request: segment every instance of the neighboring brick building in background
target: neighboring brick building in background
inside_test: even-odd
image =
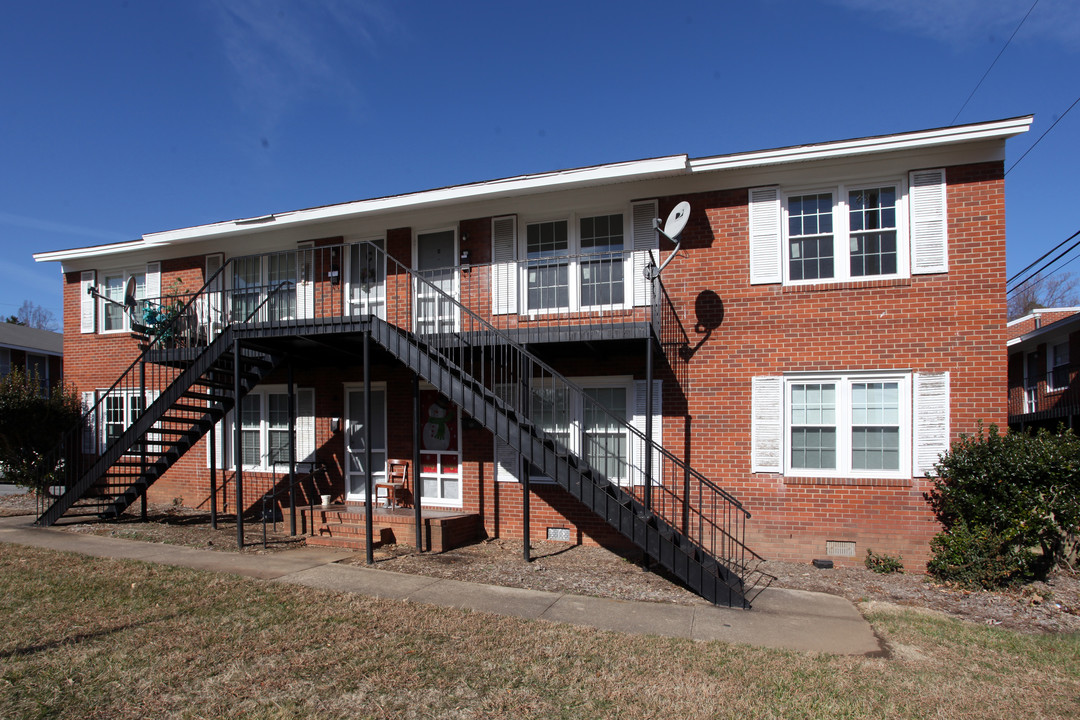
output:
[[[1080,378],[1076,358],[1080,358],[1080,307],[1062,308],[1040,308],[1008,323],[1008,362],[1009,426],[1014,429],[1043,428],[1055,430],[1061,425],[1080,431]]]
[[[49,391],[63,382],[63,334],[4,322],[0,326],[0,377],[7,375],[12,368],[19,367],[31,375],[36,374],[44,391]]]
[[[370,426],[373,480],[386,481],[387,459],[420,457],[423,512],[468,515],[487,536],[566,538],[573,542],[634,542],[678,573],[711,572],[702,551],[743,575],[753,550],[768,558],[803,561],[826,556],[857,563],[868,549],[901,555],[909,566],[924,562],[935,525],[924,500],[926,473],[951,439],[984,423],[1006,422],[1004,140],[1028,129],[1030,117],[932,130],[705,158],[674,156],[505,179],[157,233],[128,243],[37,254],[38,261],[60,261],[65,275],[65,344],[69,376],[92,409],[80,443],[86,472],[115,440],[134,448],[141,429],[121,438],[145,403],[159,433],[163,406],[187,399],[189,417],[217,427],[213,459],[202,431],[130,488],[124,507],[150,483],[150,498],[208,508],[213,464],[218,507],[235,501],[235,456],[241,458],[244,505],[251,507],[280,480],[288,445],[288,372],[294,378],[298,460],[327,467],[316,490],[357,507],[366,497],[366,427]],[[138,300],[170,296],[187,305],[175,333],[144,359],[153,379],[134,393],[139,344],[121,307],[87,294],[90,289],[120,301],[129,282]],[[644,274],[651,253],[659,264],[674,250],[651,226],[684,200],[692,208],[678,251],[654,284]],[[245,365],[240,434],[221,413],[232,407],[231,357],[222,340],[242,342],[265,362]],[[168,390],[184,369],[208,378],[203,394]],[[371,332],[369,368],[371,423],[364,423],[364,333]],[[414,370],[424,379],[414,414]],[[87,476],[75,494],[101,482]]]

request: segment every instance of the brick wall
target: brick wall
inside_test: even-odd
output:
[[[979,422],[1006,424],[1006,385],[1004,284],[1005,252],[1002,163],[948,167],[949,273],[892,280],[800,287],[749,284],[747,189],[661,198],[661,218],[679,201],[688,199],[694,209],[679,256],[665,270],[664,281],[692,350],[659,362],[658,375],[664,382],[664,445],[740,499],[753,515],[748,527],[747,544],[768,558],[804,561],[825,555],[825,541],[854,541],[858,563],[867,549],[901,555],[910,567],[926,559],[927,542],[937,529],[924,500],[926,480],[795,478],[750,472],[750,378],[796,371],[909,370],[913,372],[951,371],[951,433],[973,432]],[[463,427],[463,509],[481,514],[487,535],[519,538],[523,532],[520,484],[495,482],[492,437],[482,429]],[[84,335],[78,332],[78,273],[65,278],[65,351],[71,359],[68,376],[81,388],[106,387],[136,354],[135,342],[125,337]],[[344,416],[343,383],[362,381],[359,366],[353,363],[297,370],[296,384],[316,389],[318,458],[328,466],[328,484],[311,492],[344,494],[344,435],[330,432],[330,418]],[[542,539],[550,527],[569,528],[574,542],[622,543],[606,525],[556,486],[533,486],[531,536]],[[565,375],[621,374],[644,377],[644,343],[638,348],[603,346],[548,349],[547,358]],[[389,457],[411,457],[411,378],[407,370],[377,359],[373,379],[388,382]],[[209,498],[205,439],[150,490],[152,501],[182,498],[185,505],[208,508]],[[490,251],[490,218],[475,218],[458,224],[473,263],[487,261]],[[172,276],[182,276],[197,287],[202,258],[165,263],[161,287],[168,288]],[[387,232],[388,252],[410,265],[412,230],[401,227]],[[275,478],[245,472],[245,504],[252,504]],[[219,508],[233,508],[233,475],[219,478]],[[404,284],[390,277],[387,292]],[[281,375],[266,382],[285,382]]]

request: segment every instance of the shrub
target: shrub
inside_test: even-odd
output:
[[[901,557],[894,557],[885,553],[875,553],[868,548],[864,563],[867,568],[877,573],[882,574],[903,573],[904,568]]]
[[[940,458],[927,500],[944,529],[931,544],[933,557],[927,569],[944,579],[987,587],[1041,578],[1075,549],[1080,521],[1080,440],[1069,430],[1055,434],[1041,429],[1037,434],[1013,432],[1001,433],[992,425],[986,433],[981,426],[976,436],[963,436]]]
[[[12,368],[11,372],[0,380],[0,465],[6,481],[40,492],[56,482],[57,474],[61,467],[61,460],[52,454],[64,432],[76,426],[81,417],[81,405],[73,387],[55,387],[47,398],[43,395],[36,375],[30,376],[19,368]]]

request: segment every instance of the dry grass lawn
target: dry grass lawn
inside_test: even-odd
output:
[[[1026,635],[888,607],[869,607],[868,618],[893,651],[890,658],[832,657],[663,638],[635,637],[554,624],[330,593],[184,569],[86,557],[0,544],[0,718],[334,718],[359,717],[520,718],[775,718],[1074,718],[1080,716],[1080,637]]]

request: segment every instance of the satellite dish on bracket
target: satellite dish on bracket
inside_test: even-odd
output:
[[[130,277],[125,285],[124,294],[124,307],[129,313],[134,312],[136,305],[136,300],[135,296],[136,288],[136,279],[134,275]]]
[[[674,249],[665,261],[658,267],[649,266],[646,270],[646,276],[650,279],[658,277],[660,273],[679,251],[681,241],[679,237],[685,228],[688,221],[691,208],[688,202],[682,201],[675,206],[669,214],[663,228],[660,227],[660,222],[658,218],[653,220],[653,225],[656,230],[675,245]]]

